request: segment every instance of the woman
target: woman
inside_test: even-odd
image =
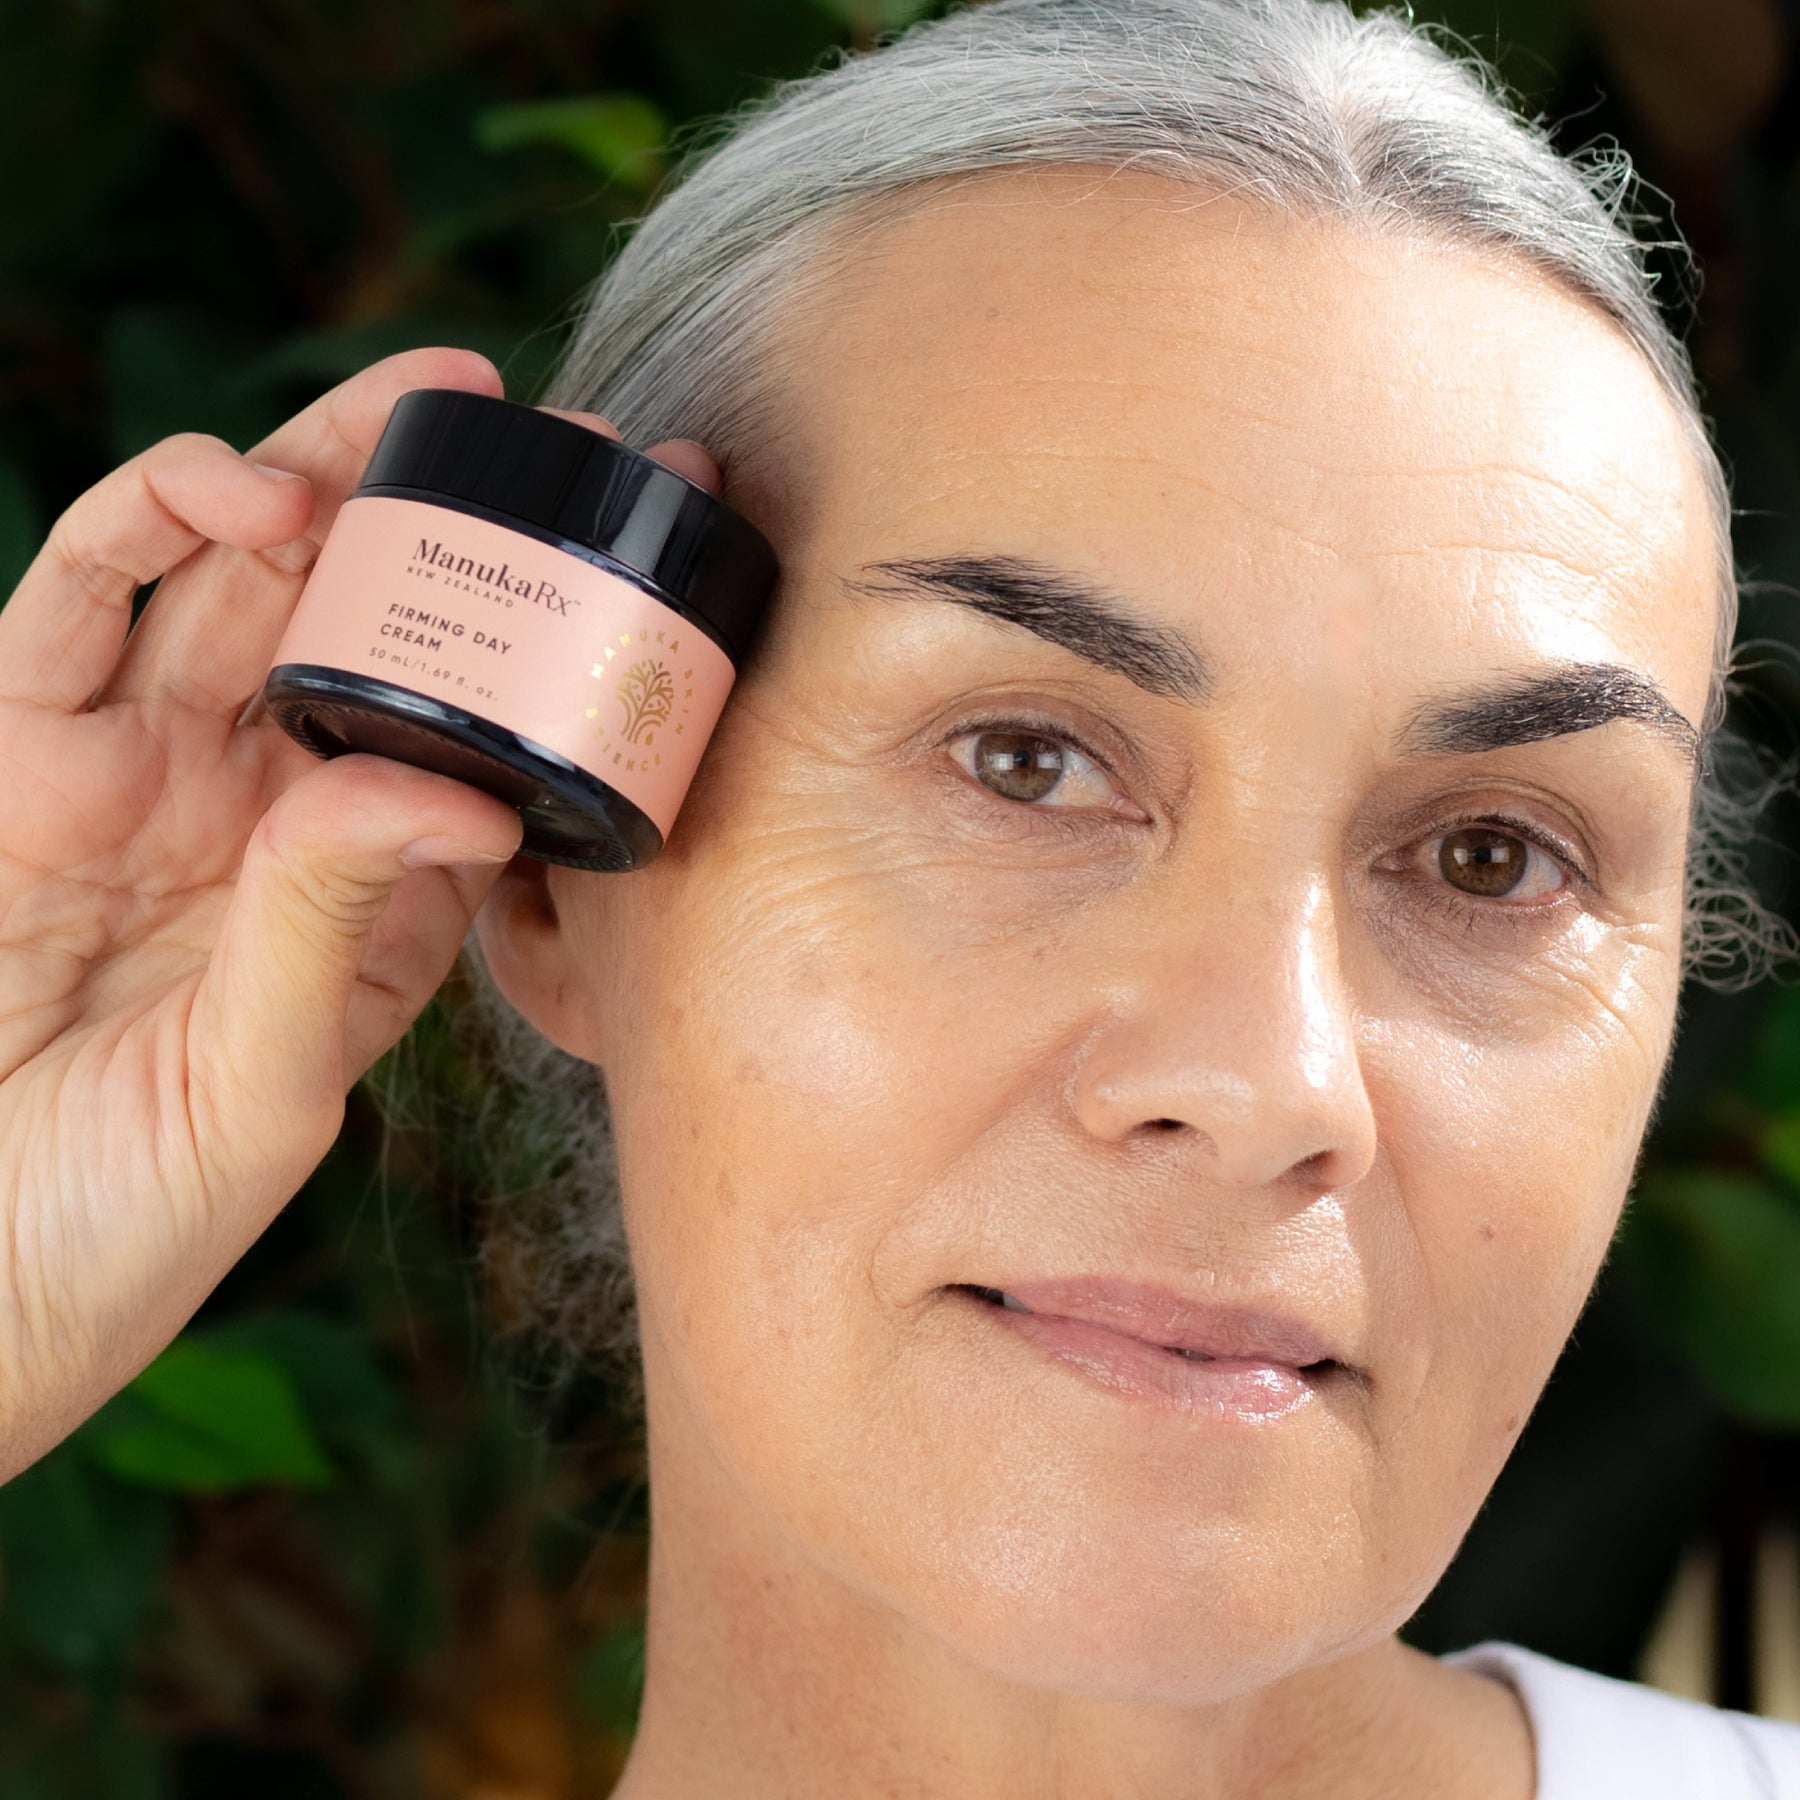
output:
[[[1800,1730],[1714,1713],[1493,1646],[1440,1663],[1394,1637],[1445,1567],[1532,1407],[1608,1247],[1671,1043],[1683,951],[1709,898],[1687,879],[1701,750],[1716,722],[1734,609],[1725,494],[1680,350],[1659,323],[1607,181],[1561,163],[1466,72],[1401,22],[1301,0],[998,0],[775,96],[655,211],[596,292],[552,400],[717,485],[775,539],[784,585],[665,852],[626,880],[514,861],[517,818],[455,782],[362,755],[318,765],[249,710],[309,560],[400,391],[499,382],[479,358],[419,351],[364,371],[242,458],[212,439],[171,439],[114,473],[65,513],[0,621],[3,1327],[6,1473],[38,1456],[166,1343],[332,1142],[347,1086],[407,1028],[470,929],[504,998],[611,1109],[641,1343],[653,1511],[647,1686],[623,1800],[696,1795],[1597,1796],[1800,1794]],[[132,590],[163,577],[128,637]]]

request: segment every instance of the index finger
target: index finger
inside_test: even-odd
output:
[[[242,708],[244,696],[259,689],[292,611],[299,577],[315,558],[340,508],[360,480],[398,398],[420,387],[450,387],[501,397],[504,383],[491,362],[476,353],[452,348],[425,348],[384,358],[327,392],[247,453],[248,459],[306,478],[314,507],[298,538],[261,554],[261,561],[189,572],[189,579],[159,587],[132,632],[99,698],[112,701],[171,695],[199,706]],[[254,696],[251,714],[240,714],[240,724],[259,716]]]
[[[317,508],[307,535],[316,551],[337,511],[361,477],[396,401],[405,393],[423,387],[451,387],[503,397],[504,381],[491,361],[475,352],[443,346],[397,353],[371,365],[331,389],[246,453],[249,459],[304,476],[311,483]]]

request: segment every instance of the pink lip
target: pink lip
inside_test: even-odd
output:
[[[1213,1306],[1185,1299],[1169,1290],[1102,1277],[992,1285],[1028,1310],[1019,1311],[970,1293],[992,1320],[1109,1388],[1162,1400],[1189,1411],[1253,1418],[1277,1417],[1305,1404],[1342,1364],[1332,1345],[1315,1330],[1290,1317],[1259,1310]]]

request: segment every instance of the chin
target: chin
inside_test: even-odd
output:
[[[1129,1587],[1082,1600],[1069,1593],[1023,1609],[1004,1597],[985,1607],[970,1598],[944,1617],[921,1619],[959,1656],[1005,1683],[1099,1701],[1187,1709],[1229,1702],[1312,1666],[1375,1643],[1392,1631],[1405,1613],[1372,1621],[1356,1607],[1242,1575],[1192,1593],[1147,1592]]]
[[[1097,1507],[1058,1519],[1019,1495],[996,1494],[990,1508],[948,1511],[940,1528],[907,1534],[907,1559],[865,1572],[890,1605],[961,1658],[1003,1681],[1106,1701],[1189,1707],[1225,1702],[1318,1663],[1358,1651],[1386,1638],[1408,1617],[1441,1573],[1441,1564],[1412,1570],[1401,1591],[1375,1581],[1367,1548],[1343,1524],[1332,1539],[1230,1517],[1192,1517],[1153,1525],[1140,1515],[1128,1521]]]

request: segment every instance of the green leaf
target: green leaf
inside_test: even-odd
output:
[[[634,93],[619,93],[490,107],[475,115],[475,140],[485,151],[500,152],[535,143],[551,143],[574,154],[607,179],[638,190],[648,189],[662,172],[660,150],[668,135],[667,120],[652,102]]]
[[[1679,1353],[1727,1408],[1750,1423],[1784,1429],[1800,1426],[1800,1203],[1772,1186],[1730,1174],[1697,1169],[1653,1178],[1642,1187],[1629,1212],[1620,1250],[1655,1330]]]
[[[277,1366],[290,1383],[307,1422],[323,1444],[380,1485],[391,1485],[396,1453],[406,1449],[400,1392],[376,1359],[366,1331],[321,1314],[296,1310],[256,1315],[210,1328],[203,1339],[210,1347],[254,1354]],[[399,1468],[411,1467],[402,1455]]]
[[[66,1443],[0,1488],[0,1610],[10,1636],[38,1655],[70,1671],[88,1671],[116,1664],[123,1656],[149,1606],[171,1534],[172,1508],[164,1497],[120,1488],[84,1467],[78,1447]]]
[[[400,1404],[398,1392],[374,1356],[365,1332],[326,1315],[295,1310],[260,1314],[211,1328],[202,1340],[210,1348],[250,1354],[275,1364],[292,1384],[310,1423],[326,1434],[349,1422],[385,1427],[392,1422]]]
[[[329,1486],[336,1475],[303,1415],[292,1383],[277,1363],[262,1353],[183,1338],[164,1351],[125,1391],[83,1430],[89,1454],[115,1477],[150,1487],[187,1492],[221,1492],[267,1483],[309,1487]]]

